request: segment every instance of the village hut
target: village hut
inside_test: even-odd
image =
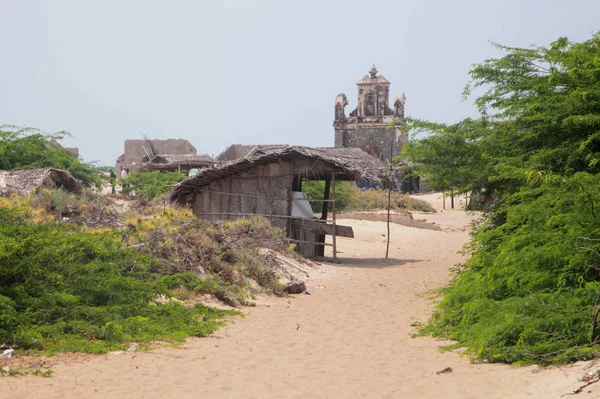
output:
[[[23,195],[29,194],[43,188],[55,189],[60,188],[72,193],[79,194],[82,192],[82,184],[67,171],[53,168],[46,168],[42,169],[12,170],[0,170],[0,195],[18,194]]]
[[[360,181],[381,182],[386,170],[385,164],[358,148],[314,148],[294,146],[284,148],[267,148],[254,151],[252,155],[218,167],[203,169],[196,175],[176,185],[171,192],[171,201],[181,206],[189,206],[199,218],[210,220],[228,220],[256,215],[267,217],[274,225],[283,229],[290,241],[298,244],[301,253],[306,256],[324,255],[325,235],[333,235],[334,256],[337,236],[353,237],[352,228],[337,225],[335,219],[335,181]],[[309,180],[325,180],[325,188],[321,218],[317,220],[310,209],[309,201],[302,192],[302,182]],[[329,209],[333,220],[327,222]]]
[[[144,162],[141,164],[140,171],[153,171],[157,170],[162,171],[181,171],[188,172],[194,169],[201,169],[213,166],[215,162],[213,158],[207,155],[191,154],[168,154],[164,155],[157,155],[152,158],[152,160],[148,161],[148,157],[145,157]]]

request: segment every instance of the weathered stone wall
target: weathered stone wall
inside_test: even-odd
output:
[[[399,127],[390,129],[384,124],[380,124],[376,125],[372,124],[344,124],[335,128],[335,147],[362,148],[373,156],[377,157],[387,164],[401,153],[402,145],[408,140],[408,134],[401,132]]]

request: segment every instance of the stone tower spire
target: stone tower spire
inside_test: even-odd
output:
[[[376,76],[378,72],[378,71],[375,65],[373,63],[373,66],[369,72],[371,76],[371,80],[372,79],[376,78]]]
[[[357,83],[358,89],[358,106],[356,110],[356,116],[374,116],[393,115],[393,111],[389,107],[389,90],[390,82],[383,76],[377,76],[378,71],[374,64],[368,75],[366,75]]]

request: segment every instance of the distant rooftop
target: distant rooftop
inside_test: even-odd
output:
[[[267,151],[280,150],[290,146],[286,144],[256,144],[248,145],[238,144],[234,144],[229,146],[221,153],[214,160],[222,163],[234,161],[246,157],[251,156],[257,152],[261,151],[263,152]]]

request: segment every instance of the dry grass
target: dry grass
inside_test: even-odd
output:
[[[387,209],[388,201],[388,192],[385,190],[374,189],[363,191],[355,190],[346,200],[346,205],[343,211],[366,211],[383,210]],[[408,195],[396,192],[391,192],[391,210],[398,211],[406,211],[435,212],[435,210],[428,202],[421,200],[412,198]]]

